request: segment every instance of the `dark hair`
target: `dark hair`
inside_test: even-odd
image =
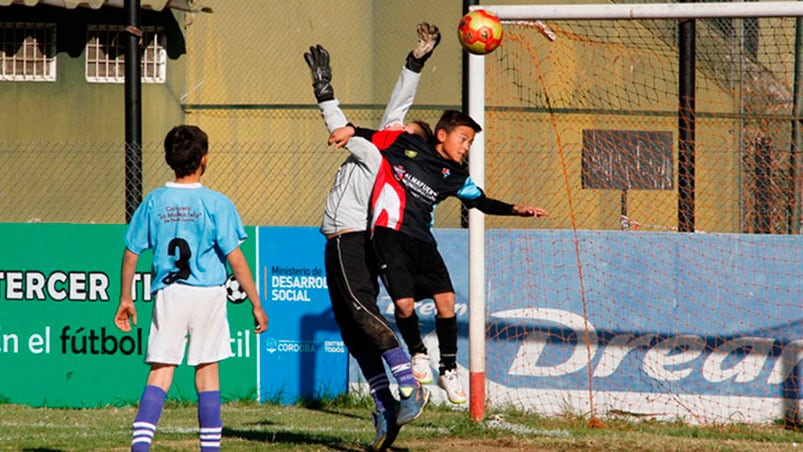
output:
[[[411,122],[420,127],[425,135],[425,139],[427,143],[434,143],[435,137],[432,130],[430,125],[426,122],[421,120],[415,120]]]
[[[179,125],[170,130],[167,134],[164,141],[165,157],[166,163],[172,168],[175,173],[176,177],[184,177],[193,173],[200,167],[202,157],[208,153],[208,138],[206,133],[196,126],[186,125]]]
[[[477,133],[482,131],[482,127],[467,114],[456,110],[445,110],[436,126],[436,132],[442,129],[448,132],[452,131],[459,126],[466,126],[471,128]]]

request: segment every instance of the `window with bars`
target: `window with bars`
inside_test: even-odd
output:
[[[0,72],[0,81],[36,81],[51,82],[56,80],[56,24],[38,23],[8,23],[0,22]]]
[[[88,28],[87,44],[85,55],[85,69],[86,81],[94,83],[125,83],[125,46],[126,32],[123,27],[93,25]],[[144,27],[140,44],[141,58],[141,79],[143,83],[165,83],[166,77],[166,38],[163,32],[159,29],[151,27]]]

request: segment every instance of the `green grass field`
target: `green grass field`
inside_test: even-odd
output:
[[[693,426],[682,423],[606,419],[602,428],[589,428],[585,419],[574,416],[547,418],[516,412],[489,413],[483,423],[472,423],[464,410],[457,411],[445,406],[430,406],[420,419],[403,428],[393,448],[398,451],[619,451],[803,451],[803,432],[785,429],[778,425]],[[263,451],[270,450],[315,451],[365,451],[373,436],[367,400],[337,400],[332,402],[307,404],[303,406],[284,406],[251,402],[232,402],[223,406],[224,429],[222,451]],[[135,407],[112,407],[92,409],[49,409],[6,404],[0,406],[0,450],[34,452],[87,451],[129,451],[130,426],[135,414]],[[198,451],[196,412],[194,404],[168,402],[161,418],[152,451]]]

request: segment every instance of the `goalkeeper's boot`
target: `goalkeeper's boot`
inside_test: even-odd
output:
[[[414,387],[407,386],[405,387],[399,387],[400,402],[395,424],[401,426],[411,422],[418,418],[422,413],[429,399],[429,391],[423,386],[419,384]]]
[[[426,353],[415,353],[411,358],[411,368],[413,376],[419,383],[424,384],[432,383],[434,379],[429,357]]]
[[[373,421],[376,433],[372,446],[372,451],[382,451],[388,449],[394,442],[400,430],[400,426],[396,422],[396,415],[397,409],[393,407],[380,412],[372,412]]]
[[[449,401],[454,404],[464,404],[467,400],[466,393],[462,383],[460,380],[457,369],[451,369],[447,370],[444,370],[439,377],[438,384],[441,388],[445,390]]]

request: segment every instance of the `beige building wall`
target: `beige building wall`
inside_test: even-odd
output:
[[[122,22],[122,9],[97,11],[86,8],[70,9],[17,6],[0,7],[0,22],[57,24],[56,80],[52,82],[0,81],[0,138],[0,221],[9,222],[42,221],[46,222],[121,223],[125,221],[125,101],[124,83],[89,83],[85,76],[86,23],[109,25]],[[155,147],[164,135],[166,125],[184,122],[181,97],[184,90],[186,54],[169,57],[166,83],[142,85],[142,142],[146,149]],[[183,29],[183,14],[151,11],[143,14],[143,24],[150,24],[162,17],[168,17],[178,31]],[[151,171],[143,171],[147,180]]]
[[[212,145],[211,165],[204,183],[231,196],[249,225],[317,225],[333,177],[346,152],[325,146],[327,134],[313,98],[310,75],[301,55],[312,45],[322,43],[331,53],[335,92],[352,123],[375,128],[406,55],[416,41],[415,25],[423,20],[437,24],[443,32],[443,41],[424,69],[415,104],[407,118],[436,122],[442,110],[462,107],[462,51],[455,36],[463,1],[387,0],[205,0],[214,12],[190,14],[174,11],[187,53],[171,60],[166,85],[143,85],[143,187],[146,192],[172,177],[162,158],[161,139],[170,127],[182,122],[197,124],[209,133]],[[602,95],[605,88],[588,84],[588,74],[599,67],[624,87],[653,83],[653,73],[632,71],[632,62],[622,58],[601,61],[590,48],[565,38],[552,43],[535,39],[522,46],[546,63],[540,67],[530,66],[488,73],[489,107],[523,109],[520,115],[490,123],[485,190],[493,196],[511,202],[536,204],[551,211],[549,219],[488,218],[489,227],[618,229],[622,195],[618,190],[585,190],[581,185],[582,130],[587,129],[672,130],[677,164],[676,82],[668,79],[654,89],[664,93],[627,106],[583,103]],[[93,85],[83,82],[83,57],[60,52],[57,83],[0,83],[0,104],[14,107],[0,109],[0,118],[6,126],[0,137],[0,213],[0,221],[124,221],[124,101],[122,85]],[[738,92],[710,80],[704,69],[697,70],[698,109],[709,115],[697,121],[697,225],[700,230],[734,232],[742,229],[740,216],[741,126],[737,120],[716,118],[738,111]],[[628,215],[646,224],[671,227],[677,223],[677,186],[672,190],[632,190],[627,193]],[[554,108],[567,110],[556,124],[540,105],[529,104],[517,89],[517,76],[537,90],[546,88]],[[438,208],[436,227],[460,227],[460,205],[451,199]],[[671,67],[677,64],[676,53],[668,52],[651,63]],[[783,72],[792,62],[771,59],[760,63]],[[622,109],[662,111],[669,114],[640,116],[622,113]],[[618,24],[610,33],[636,33],[634,25]],[[524,4],[528,1],[486,1],[482,4]],[[760,41],[771,46],[780,37]],[[495,113],[488,112],[486,120],[494,121]],[[523,45],[509,40],[503,46]]]

